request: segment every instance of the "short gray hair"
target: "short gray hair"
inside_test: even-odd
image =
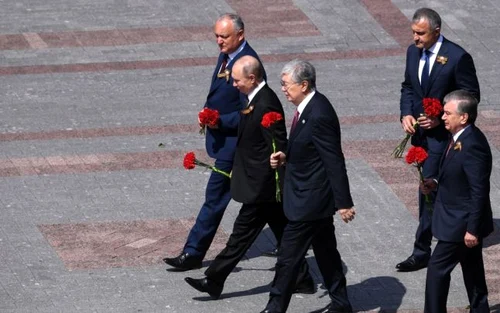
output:
[[[441,28],[441,18],[439,14],[435,11],[429,8],[419,8],[414,14],[412,20],[413,23],[416,23],[422,19],[428,20],[431,30],[436,30],[437,28]]]
[[[457,101],[457,113],[462,114],[468,114],[468,124],[474,124],[478,114],[478,102],[476,98],[469,92],[465,90],[456,90],[449,93],[445,96],[443,100],[445,104],[451,101]]]
[[[313,65],[307,61],[299,60],[295,60],[291,61],[284,66],[281,72],[281,75],[287,74],[291,76],[292,81],[296,83],[301,83],[303,80],[308,82],[309,89],[316,89],[316,73],[315,69]]]
[[[227,19],[232,21],[233,23],[234,28],[235,32],[242,30],[244,31],[244,23],[240,16],[236,14],[232,13],[225,13],[221,15],[220,16],[217,20],[218,21],[224,20]]]

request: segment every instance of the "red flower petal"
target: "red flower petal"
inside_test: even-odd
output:
[[[215,126],[218,124],[220,116],[218,111],[217,110],[213,110],[205,107],[203,110],[199,112],[199,119],[202,124],[210,125],[211,126]]]
[[[443,109],[442,105],[439,99],[433,98],[424,98],[422,102],[425,114],[429,117],[438,117],[440,116]]]
[[[193,152],[189,152],[185,155],[183,163],[184,167],[184,168],[189,170],[195,168],[196,160],[195,153]]]
[[[421,147],[412,146],[409,150],[407,154],[405,159],[408,164],[413,164],[420,165],[427,159],[428,155],[425,149]]]
[[[262,119],[261,124],[261,125],[266,128],[268,128],[278,121],[283,120],[283,116],[280,113],[276,112],[269,112],[265,114],[264,115]]]

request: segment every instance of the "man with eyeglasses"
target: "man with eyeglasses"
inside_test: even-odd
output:
[[[273,224],[278,241],[282,236],[287,220],[284,214],[280,196],[276,194],[277,190],[275,172],[269,165],[269,156],[273,151],[273,145],[278,149],[283,150],[287,144],[285,123],[283,119],[275,122],[271,129],[263,126],[262,121],[264,115],[270,112],[278,113],[284,115],[282,104],[274,92],[263,79],[263,67],[257,59],[251,56],[243,56],[235,62],[232,73],[233,85],[244,94],[248,95],[249,107],[242,111],[241,121],[238,131],[238,138],[231,182],[231,194],[234,200],[243,204],[234,222],[233,230],[225,247],[217,256],[205,272],[206,277],[197,279],[186,276],[185,281],[199,291],[207,293],[214,299],[218,299],[222,293],[225,281],[252,244],[257,238],[266,223]],[[309,267],[303,257],[301,264],[294,292],[311,294],[315,292],[314,282],[308,271]]]
[[[345,161],[341,146],[341,138],[339,121],[333,106],[327,98],[316,90],[316,74],[314,66],[307,61],[295,60],[284,66],[281,73],[282,91],[289,102],[296,106],[296,112],[292,122],[287,149],[270,155],[271,168],[285,167],[285,177],[283,195],[283,206],[285,215],[289,221],[284,231],[269,300],[263,313],[284,313],[288,309],[301,260],[306,254],[311,245],[327,291],[331,301],[327,306],[316,312],[353,312],[347,293],[346,280],[343,270],[341,257],[338,251],[333,222],[333,216],[337,211],[345,223],[353,220],[356,213],[351,196]]]

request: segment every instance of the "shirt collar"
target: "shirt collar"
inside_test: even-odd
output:
[[[251,102],[255,96],[266,84],[266,82],[265,81],[261,81],[258,86],[251,91],[248,95],[248,103],[252,103]]]
[[[303,111],[314,95],[315,94],[315,90],[313,89],[302,101],[297,107],[297,111],[299,112],[299,116]]]
[[[228,55],[229,58],[228,63],[229,63],[235,58],[237,54],[241,52],[244,48],[246,44],[246,40],[244,40],[242,44],[239,46],[237,50],[229,54]]]
[[[470,124],[468,125],[464,128],[459,131],[454,135],[453,136],[453,141],[456,142],[457,142],[457,141],[459,137],[466,129],[470,127]]]
[[[443,42],[443,37],[441,34],[435,44],[428,49],[428,50],[432,52],[432,56],[436,56],[439,51]]]

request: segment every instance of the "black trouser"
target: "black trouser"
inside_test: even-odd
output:
[[[226,279],[254,242],[266,224],[273,225],[272,229],[279,243],[282,237],[284,229],[288,221],[284,215],[281,203],[260,203],[258,204],[243,204],[234,223],[233,230],[225,247],[217,256],[204,273],[210,279],[220,284],[224,283]],[[309,268],[303,256],[302,258],[299,272],[297,276],[297,283],[306,279],[310,279]]]
[[[294,289],[294,283],[297,277],[299,269],[301,265],[301,261],[305,256],[310,245],[312,245],[317,263],[332,302],[332,308],[340,312],[352,312],[352,308],[348,299],[346,285],[346,279],[343,271],[341,258],[337,248],[333,218],[329,217],[324,219],[314,221],[302,222],[294,222],[290,221],[285,228],[281,244],[281,249],[276,266],[276,272],[270,294],[270,300],[265,308],[273,312],[286,312]]]
[[[426,282],[425,301],[425,313],[445,313],[450,283],[451,273],[459,262],[462,268],[464,282],[467,292],[470,305],[470,312],[477,313],[486,313],[490,312],[489,306],[487,298],[488,293],[485,278],[485,274],[482,253],[482,241],[478,245],[472,248],[467,248],[463,242],[446,242],[439,240],[434,250],[428,265]]]

